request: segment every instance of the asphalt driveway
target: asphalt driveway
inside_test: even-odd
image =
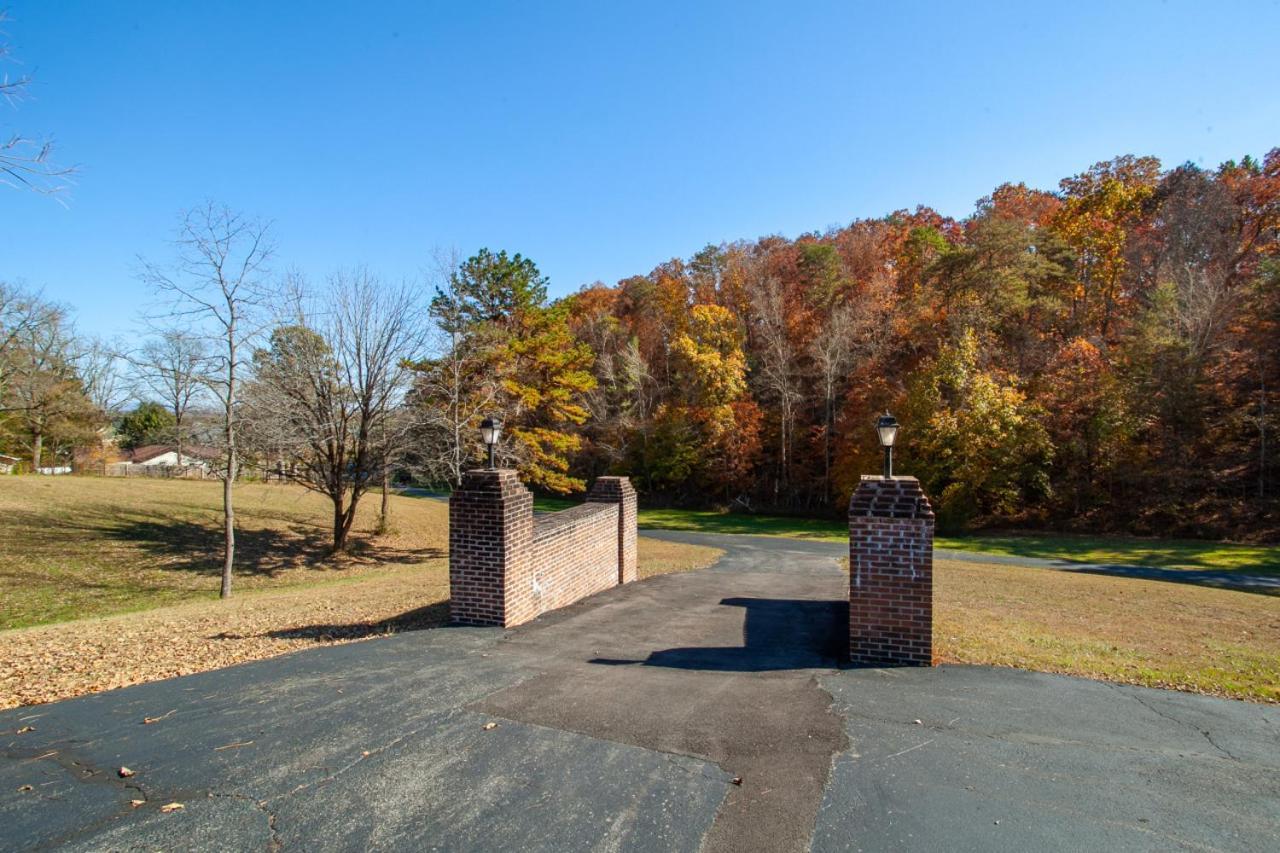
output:
[[[327,648],[0,715],[0,849],[725,850],[1267,849],[1280,834],[1280,711],[1273,707],[980,666],[910,670],[840,669],[845,577],[836,564],[840,546],[750,537],[717,537],[729,553],[710,570],[660,577],[615,589],[513,630],[448,628]]]

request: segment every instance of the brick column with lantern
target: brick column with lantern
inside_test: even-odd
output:
[[[848,517],[850,541],[849,634],[850,661],[856,665],[883,666],[932,666],[932,569],[934,512],[917,479],[892,475],[892,450],[899,424],[887,412],[875,425],[885,453],[884,471],[881,476],[864,475],[850,502]]]

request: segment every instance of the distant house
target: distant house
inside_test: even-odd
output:
[[[209,468],[211,463],[220,457],[219,451],[215,448],[199,446],[184,447],[180,460],[176,446],[170,445],[148,445],[126,452],[125,457],[119,464],[138,466],[171,466]]]
[[[21,460],[17,457],[0,454],[0,474],[12,474]]]

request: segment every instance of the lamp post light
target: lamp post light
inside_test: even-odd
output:
[[[480,424],[481,437],[487,447],[488,457],[488,468],[491,470],[495,469],[495,449],[501,435],[502,425],[500,420],[487,416]]]
[[[895,418],[887,411],[877,420],[876,429],[880,443],[884,449],[884,455],[883,478],[887,480],[892,478],[892,451],[899,425]]]

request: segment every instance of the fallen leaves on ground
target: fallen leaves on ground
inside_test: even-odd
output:
[[[201,601],[136,613],[0,632],[0,708],[41,703],[151,681],[199,672],[324,644],[350,642],[410,629],[439,626],[447,620],[448,577],[446,560],[437,559],[422,565],[391,568],[352,580],[236,596],[226,601]],[[142,724],[153,724],[167,717],[167,713],[143,718]]]

